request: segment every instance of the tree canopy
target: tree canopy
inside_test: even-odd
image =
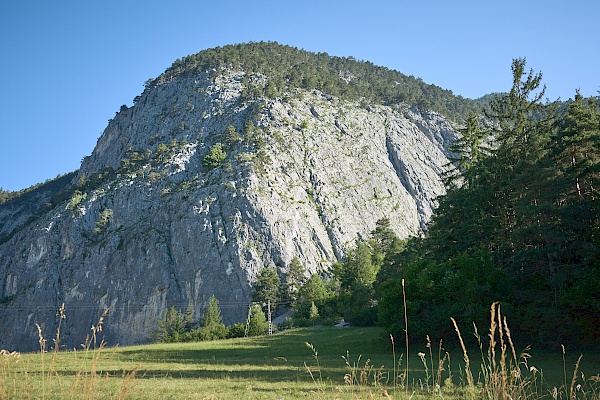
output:
[[[454,318],[461,326],[476,325],[482,331],[489,321],[490,306],[499,302],[511,326],[512,337],[524,345],[533,344],[559,348],[561,344],[598,347],[600,336],[597,326],[600,316],[600,211],[598,204],[600,179],[600,110],[597,98],[583,98],[578,92],[567,107],[543,101],[542,73],[527,72],[525,59],[515,59],[512,66],[513,79],[511,91],[491,97],[484,126],[474,114],[467,115],[462,135],[453,146],[458,174],[439,203],[425,236],[401,241],[393,233],[387,219],[381,219],[368,238],[349,248],[344,259],[333,266],[333,276],[327,282],[314,274],[299,290],[294,308],[297,321],[311,322],[319,319],[342,318],[356,325],[380,324],[391,333],[404,337],[404,288],[411,335],[419,341],[429,334],[448,341],[456,338],[450,318]]]
[[[600,319],[600,297],[596,289],[600,283],[600,257],[598,191],[600,122],[598,104],[594,98],[584,99],[579,94],[563,113],[552,103],[542,103],[541,73],[525,72],[525,59],[515,59],[512,66],[513,85],[509,93],[492,98],[489,115],[495,143],[492,151],[463,168],[468,184],[451,187],[440,201],[425,238],[412,240],[407,251],[396,254],[387,280],[381,282],[380,322],[392,329],[398,329],[398,317],[393,310],[403,277],[408,285],[411,311],[423,325],[423,329],[441,326],[449,317],[449,310],[464,318],[464,324],[485,319],[488,302],[501,301],[505,312],[525,339],[555,345],[569,342],[593,344],[597,342],[599,334],[595,326]],[[474,121],[467,121],[467,133],[475,128]]]

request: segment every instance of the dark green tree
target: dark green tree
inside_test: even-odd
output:
[[[558,346],[568,340],[592,344],[600,335],[592,328],[600,316],[600,300],[591,289],[597,282],[599,274],[597,184],[599,165],[598,147],[600,118],[596,101],[577,96],[563,116],[553,103],[542,104],[541,74],[525,73],[525,59],[513,61],[513,86],[510,92],[492,99],[489,114],[496,141],[493,153],[472,166],[468,185],[450,187],[440,202],[424,239],[410,242],[407,249],[394,257],[395,263],[384,269],[386,278],[379,281],[379,318],[382,325],[399,327],[398,315],[394,315],[402,277],[410,290],[409,308],[413,319],[422,323],[422,332],[441,331],[439,326],[448,316],[444,310],[452,310],[456,318],[481,320],[485,305],[478,300],[489,302],[500,300],[509,319],[520,329],[512,334],[524,336],[526,341]],[[488,276],[494,279],[482,280],[476,276]],[[467,293],[464,297],[453,293]]]
[[[301,263],[299,257],[294,257],[291,262],[285,275],[285,289],[288,299],[294,301],[296,298],[296,294],[298,290],[302,285],[306,279],[305,277],[306,271],[304,267]]]
[[[209,304],[202,316],[201,322],[200,335],[203,340],[213,340],[226,338],[227,330],[222,321],[222,318],[218,300],[212,295],[209,301]]]
[[[598,167],[600,163],[600,112],[597,100],[593,96],[585,100],[577,90],[574,101],[570,104],[566,116],[561,122],[559,129],[557,148],[557,160],[561,163],[561,168],[565,173],[570,181],[570,188],[565,188],[570,199],[597,198],[600,185],[598,181],[599,172]]]
[[[231,146],[237,143],[242,139],[241,135],[237,132],[234,126],[230,125],[228,125],[228,126],[223,134],[223,138],[225,142],[226,143]]]
[[[564,332],[565,337],[576,338],[580,342],[588,342],[600,339],[600,334],[592,321],[600,321],[600,298],[592,288],[600,286],[600,229],[600,208],[598,204],[600,179],[600,112],[597,100],[593,97],[584,99],[578,91],[565,116],[559,123],[555,152],[556,166],[553,176],[553,217],[545,230],[544,235],[552,246],[546,275],[553,294],[551,298],[565,309],[571,323],[562,325],[563,328],[571,328]]]
[[[299,289],[297,293],[297,298],[294,302],[292,307],[294,312],[294,319],[301,325],[310,319],[310,312],[313,302],[318,309],[320,316],[324,318],[329,318],[334,316],[335,311],[330,302],[334,296],[333,292],[318,274],[312,274]]]
[[[194,328],[193,327],[196,322],[194,316],[195,313],[194,308],[192,304],[188,304],[188,305],[184,314],[183,317],[184,330],[186,331],[190,331]]]
[[[345,260],[342,264],[335,264],[333,268],[334,278],[340,282],[340,291],[338,299],[345,320],[355,325],[365,326],[374,324],[376,320],[375,294],[374,285],[380,266],[378,257],[374,257],[373,249],[367,241],[359,241],[354,249],[349,250]]]
[[[151,333],[151,340],[157,342],[178,342],[185,331],[182,313],[173,306],[171,307],[165,310],[158,322],[158,326],[156,330]]]
[[[468,185],[472,185],[474,180],[472,173],[474,166],[491,153],[491,149],[486,145],[486,140],[489,136],[489,130],[481,129],[478,116],[472,110],[466,119],[464,128],[459,129],[460,135],[449,148],[456,156],[450,158],[451,163],[457,168],[449,170],[446,179],[447,186],[453,184],[464,182]]]
[[[253,299],[265,307],[269,301],[271,304],[272,310],[274,310],[280,299],[280,295],[281,279],[274,268],[263,268],[257,277],[254,287]]]
[[[267,331],[268,327],[268,323],[265,315],[260,305],[259,304],[255,304],[251,306],[250,319],[248,326],[248,330],[247,332],[248,336],[255,336],[264,335]]]
[[[399,240],[393,230],[392,230],[390,221],[387,217],[379,219],[376,223],[376,227],[371,233],[370,242],[373,248],[378,252],[384,254],[388,252],[393,251],[399,244]]]

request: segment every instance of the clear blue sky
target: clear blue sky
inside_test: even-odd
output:
[[[0,186],[5,190],[18,190],[77,169],[83,157],[90,154],[108,121],[123,103],[130,106],[134,97],[142,93],[144,80],[160,75],[175,59],[212,47],[252,41],[275,41],[307,50],[339,56],[350,56],[421,78],[465,97],[476,98],[488,93],[508,90],[511,84],[510,65],[513,58],[526,57],[530,68],[543,72],[548,98],[568,100],[579,87],[584,96],[595,95],[600,88],[600,30],[600,2],[596,0],[534,0],[460,1],[445,0],[353,1],[304,0],[300,1],[102,0],[0,0]]]

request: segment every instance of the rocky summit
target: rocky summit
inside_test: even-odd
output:
[[[402,101],[378,102],[363,96],[351,97],[286,79],[272,91],[273,76],[236,62],[207,62],[190,69],[173,68],[148,83],[131,107],[122,106],[101,135],[92,154],[84,159],[79,171],[50,182],[0,206],[0,348],[23,350],[39,348],[37,323],[47,340],[55,336],[60,317],[56,312],[63,303],[67,319],[61,321],[60,346],[78,347],[94,329],[110,345],[146,342],[165,309],[172,306],[182,310],[191,304],[198,319],[212,294],[219,300],[225,324],[244,320],[252,297],[252,286],[260,269],[274,268],[283,275],[294,257],[298,257],[309,273],[327,274],[333,263],[342,259],[348,246],[370,234],[379,218],[388,218],[396,234],[403,238],[422,234],[436,206],[436,198],[446,193],[441,178],[449,163],[447,148],[457,134],[452,122],[440,114]],[[338,69],[333,71],[343,84],[361,84],[359,73]],[[102,322],[99,318],[108,309]]]

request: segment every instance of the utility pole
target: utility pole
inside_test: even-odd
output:
[[[268,300],[268,335],[271,336],[272,334],[272,322],[271,311],[271,307],[270,300]]]
[[[246,324],[245,333],[244,337],[248,337],[248,334],[250,322],[252,309],[252,303],[250,303],[249,307],[247,320]]]

